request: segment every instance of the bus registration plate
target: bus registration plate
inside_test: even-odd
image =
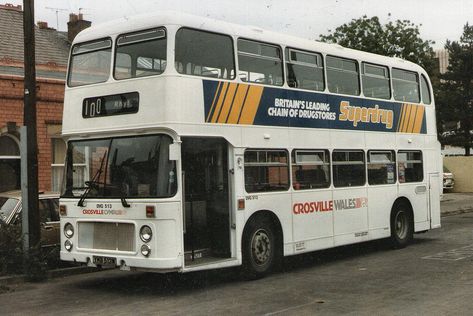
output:
[[[116,266],[116,258],[111,257],[97,256],[93,256],[93,262],[95,265],[99,265],[103,267],[112,267]]]

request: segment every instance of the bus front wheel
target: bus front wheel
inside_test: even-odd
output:
[[[279,259],[278,255],[275,231],[271,222],[266,218],[262,217],[251,220],[245,230],[242,243],[243,261],[243,273],[245,278],[250,279],[255,279],[263,277],[272,271]]]
[[[393,207],[391,214],[391,221],[390,225],[391,229],[391,243],[393,247],[397,249],[406,247],[412,240],[413,238],[413,230],[414,232],[412,213],[410,208],[408,204],[403,201],[398,201]]]

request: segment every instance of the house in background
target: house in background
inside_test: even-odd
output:
[[[63,109],[64,89],[70,44],[76,35],[82,30],[90,26],[91,22],[82,19],[82,15],[70,14],[70,19],[68,23],[68,32],[61,32],[49,27],[46,22],[38,22],[35,28],[37,93],[38,180],[40,191],[59,191],[61,182],[65,151],[65,142],[60,138]],[[20,140],[19,128],[23,125],[24,61],[23,11],[21,5],[0,4],[0,192],[20,188],[20,152],[19,148]]]

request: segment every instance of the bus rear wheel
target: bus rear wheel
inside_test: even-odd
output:
[[[242,244],[243,260],[243,276],[248,279],[256,279],[264,276],[271,272],[280,258],[278,258],[279,254],[277,247],[275,231],[271,222],[266,218],[257,218],[248,223],[245,231]]]
[[[391,230],[391,243],[394,248],[398,249],[403,248],[411,242],[413,238],[413,230],[414,232],[412,213],[410,208],[407,203],[401,201],[394,205],[391,214],[391,224],[390,222]]]

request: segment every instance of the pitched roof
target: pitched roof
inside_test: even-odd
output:
[[[24,58],[23,15],[22,11],[6,9],[0,7],[0,60],[4,60],[13,61],[17,63],[23,63]],[[35,31],[36,65],[53,65],[62,66],[62,72],[65,72],[65,68],[67,64],[70,44],[67,40],[67,33],[57,31],[53,29],[41,29],[35,26]]]

